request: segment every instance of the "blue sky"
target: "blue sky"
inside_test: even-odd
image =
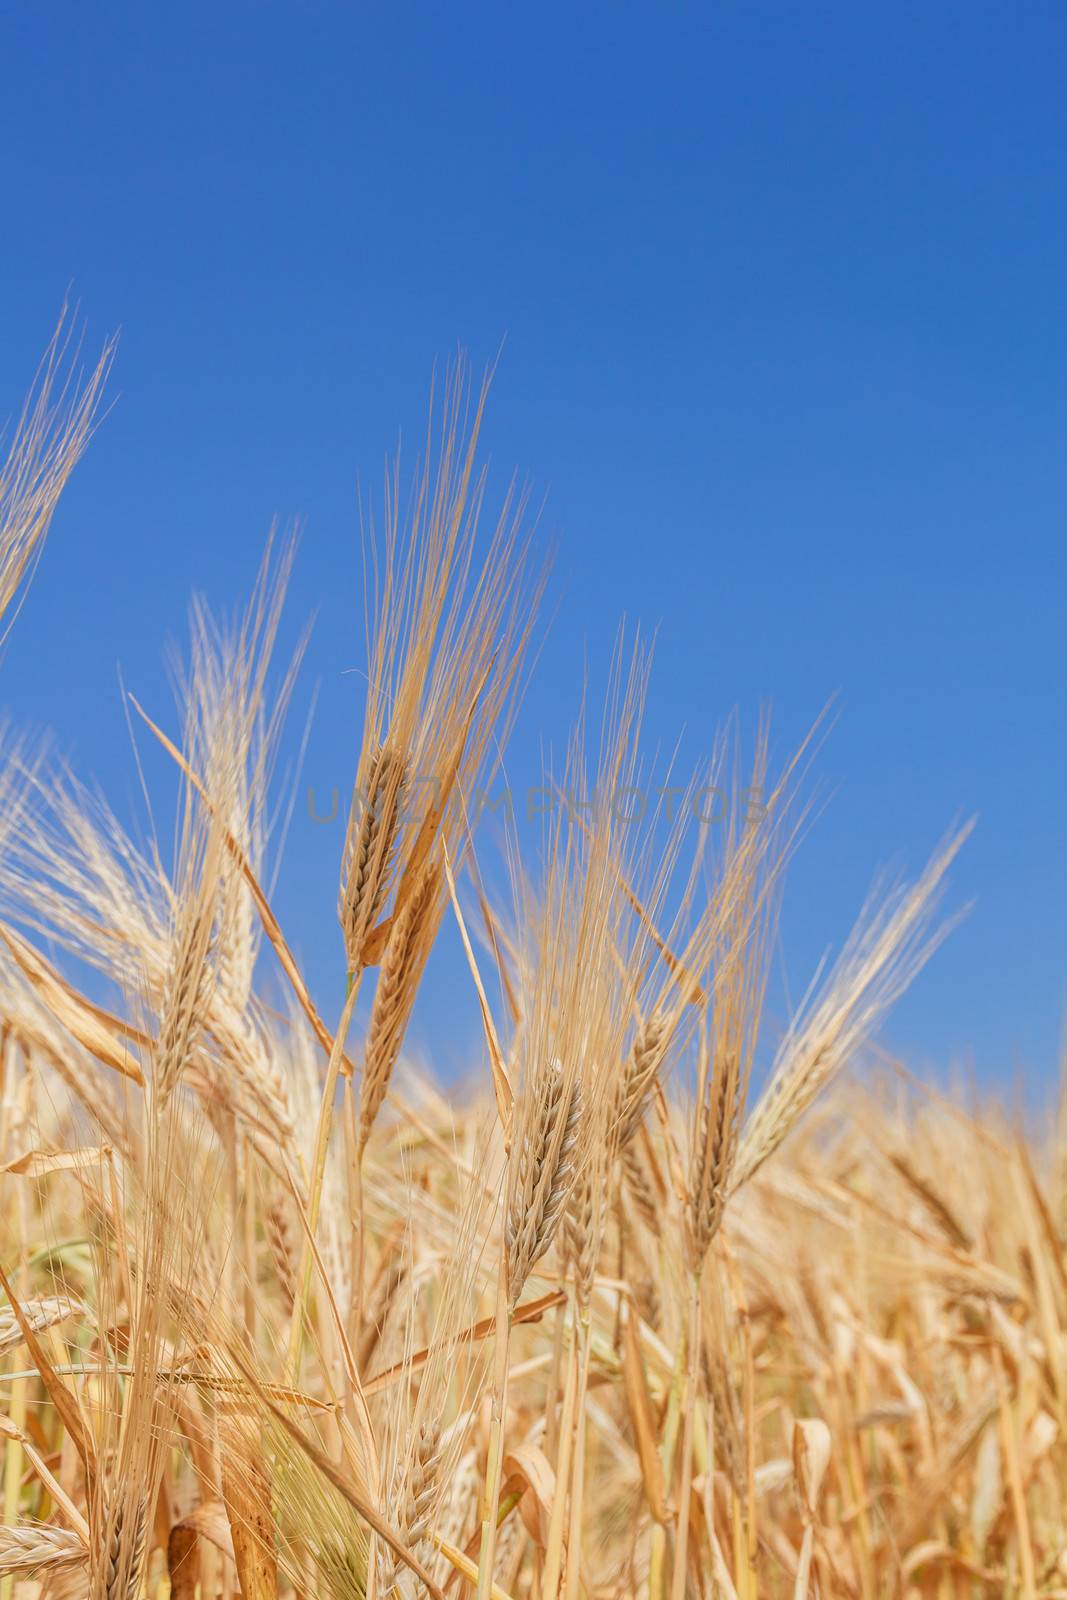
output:
[[[783,926],[783,969],[793,994],[847,930],[879,866],[918,867],[954,819],[977,811],[980,826],[954,873],[953,900],[975,909],[897,1011],[887,1037],[925,1072],[973,1061],[984,1084],[1051,1083],[1067,991],[1064,696],[1067,365],[1067,14],[1056,4],[746,4],[576,6],[228,4],[6,7],[0,85],[5,248],[0,259],[0,417],[14,412],[69,285],[80,300],[90,345],[121,328],[111,411],[61,508],[38,578],[5,652],[0,694],[20,724],[54,728],[59,745],[131,815],[137,800],[117,670],[150,706],[170,713],[162,644],[181,639],[190,591],[232,607],[248,589],[272,517],[304,522],[287,635],[317,612],[299,712],[318,683],[318,703],[277,906],[327,1008],[336,1003],[338,950],[332,912],[339,833],[307,820],[304,792],[348,782],[358,714],[360,640],[356,482],[373,492],[399,432],[418,437],[432,365],[463,345],[481,365],[503,346],[485,437],[497,483],[517,468],[547,500],[540,533],[557,542],[553,618],[510,752],[513,781],[536,781],[542,744],[561,741],[589,659],[594,683],[622,615],[660,632],[647,729],[692,761],[735,707],[748,727],[768,701],[783,754],[836,693],[838,718],[819,759],[821,812],[792,870]],[[450,1068],[476,1047],[478,1020],[453,948],[434,961],[416,1037]]]

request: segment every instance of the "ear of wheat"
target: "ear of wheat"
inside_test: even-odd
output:
[[[361,1089],[359,1139],[360,1149],[366,1144],[384,1097],[398,1056],[426,962],[435,939],[442,912],[443,869],[439,861],[424,867],[420,882],[394,920],[383,958],[367,1031]]]
[[[63,489],[87,445],[92,432],[114,352],[114,344],[109,342],[89,378],[81,378],[70,361],[72,325],[66,306],[38,370],[36,381],[26,400],[6,457],[0,467],[0,621],[15,601],[38,556]]]
[[[582,1103],[580,1081],[558,1061],[553,1061],[537,1076],[532,1087],[530,1111],[515,1128],[515,1146],[512,1160],[513,1178],[505,1228],[507,1293],[513,1309],[532,1267],[550,1247],[577,1172]]]

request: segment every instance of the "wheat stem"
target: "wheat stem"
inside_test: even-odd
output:
[[[556,1464],[555,1494],[552,1505],[546,1541],[540,1600],[558,1600],[560,1575],[562,1568],[567,1483],[570,1475],[574,1433],[575,1406],[577,1398],[579,1363],[573,1323],[574,1302],[572,1294],[568,1301],[567,1312],[570,1325],[565,1356],[566,1366],[563,1401],[560,1417],[560,1433]]]
[[[491,1397],[491,1416],[486,1468],[481,1505],[481,1529],[478,1566],[477,1600],[489,1600],[492,1587],[504,1446],[503,1421],[506,1409],[510,1350],[511,1312],[508,1295],[506,1245],[503,1245],[498,1271],[494,1339],[494,1376]]]
[[[683,1411],[681,1478],[679,1492],[678,1519],[670,1600],[684,1600],[688,1549],[693,1456],[693,1429],[700,1342],[700,1274],[695,1272],[690,1275],[687,1338],[687,1367],[682,1404]]]
[[[348,1031],[358,995],[362,970],[358,970],[350,982],[344,1007],[330,1054],[319,1112],[314,1149],[309,1177],[307,1214],[310,1233],[313,1237],[317,1228],[332,1120],[332,1109]],[[298,1279],[298,1291],[292,1314],[287,1364],[288,1382],[295,1384],[299,1370],[304,1320],[311,1279],[312,1263],[309,1243],[306,1237],[302,1243]]]
[[[578,1600],[581,1570],[582,1529],[584,1512],[585,1462],[587,1419],[586,1401],[591,1353],[591,1334],[588,1304],[577,1307],[576,1333],[580,1356],[575,1417],[575,1433],[574,1456],[570,1474],[570,1498],[565,1595],[567,1600]]]

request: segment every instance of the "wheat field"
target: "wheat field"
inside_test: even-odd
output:
[[[486,393],[456,368],[441,388],[415,476],[390,478],[378,526],[365,532],[366,695],[362,725],[338,736],[350,756],[351,806],[337,875],[336,960],[345,1005],[335,1026],[318,1011],[267,896],[275,754],[299,662],[272,659],[293,547],[275,539],[235,620],[194,603],[177,711],[129,702],[137,734],[167,752],[181,796],[173,839],[141,846],[80,777],[6,733],[0,811],[0,1288],[0,1424],[4,1437],[0,1600],[427,1597],[565,1600],[1067,1596],[1067,1142],[1062,1127],[1035,1141],[999,1111],[931,1090],[875,1045],[880,1021],[952,923],[946,876],[968,829],[948,833],[918,878],[877,891],[786,1027],[763,1017],[787,866],[803,837],[817,736],[777,768],[763,728],[747,761],[729,726],[692,782],[729,796],[722,823],[693,831],[661,812],[636,826],[610,800],[639,781],[648,651],[620,637],[603,706],[575,708],[538,843],[506,850],[507,888],[487,887],[468,801],[497,771],[529,672],[543,577],[517,491],[489,519],[476,447]],[[62,490],[97,421],[111,354],[79,376],[65,320],[49,350],[0,470],[0,607],[12,625]],[[485,1040],[465,1085],[445,1090],[405,1059],[405,1034],[434,945],[447,923],[458,939]]]

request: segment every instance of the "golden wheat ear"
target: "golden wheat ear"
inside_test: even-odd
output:
[[[263,881],[270,822],[268,791],[279,741],[308,636],[306,629],[287,663],[280,669],[277,687],[271,681],[274,654],[296,548],[294,535],[279,539],[272,530],[248,604],[237,617],[216,617],[199,596],[191,606],[189,667],[179,666],[177,677],[179,707],[185,722],[184,755],[201,782],[204,798],[257,878]],[[249,1005],[260,930],[252,895],[232,847],[223,857],[217,917],[217,1002],[239,1018]]]
[[[365,1146],[387,1091],[428,956],[436,936],[445,904],[442,891],[445,878],[441,861],[428,864],[416,890],[394,918],[375,992],[364,1052],[364,1064],[361,1084],[358,1141],[360,1152]]]
[[[395,916],[419,886],[440,834],[454,849],[464,827],[464,812],[501,756],[515,707],[515,695],[545,578],[526,579],[528,541],[521,533],[527,498],[511,489],[483,551],[477,537],[485,484],[475,462],[489,384],[487,378],[473,399],[466,362],[460,359],[448,373],[439,411],[431,404],[425,453],[415,472],[408,523],[401,532],[398,508],[399,463],[387,478],[384,534],[366,533],[368,685],[357,770],[342,861],[338,910],[350,974],[381,961],[389,938],[389,921],[379,921],[395,886]]]
[[[108,342],[94,370],[86,377],[77,371],[72,358],[72,321],[65,306],[20,416],[0,474],[0,622],[21,591],[39,555],[62,491],[85,449],[94,426],[114,351],[114,341]]]
[[[24,1524],[19,1526],[0,1527],[0,1576],[10,1575],[18,1579],[26,1579],[64,1571],[76,1571],[85,1567],[88,1559],[88,1551],[83,1541],[77,1534],[55,1526],[42,1524]]]
[[[955,832],[935,854],[915,884],[890,894],[881,904],[873,901],[859,921],[824,989],[792,1025],[779,1049],[769,1082],[741,1135],[731,1183],[734,1191],[747,1182],[780,1145],[815,1098],[845,1066],[946,935],[953,922],[930,929],[949,868],[971,831],[973,822]]]

